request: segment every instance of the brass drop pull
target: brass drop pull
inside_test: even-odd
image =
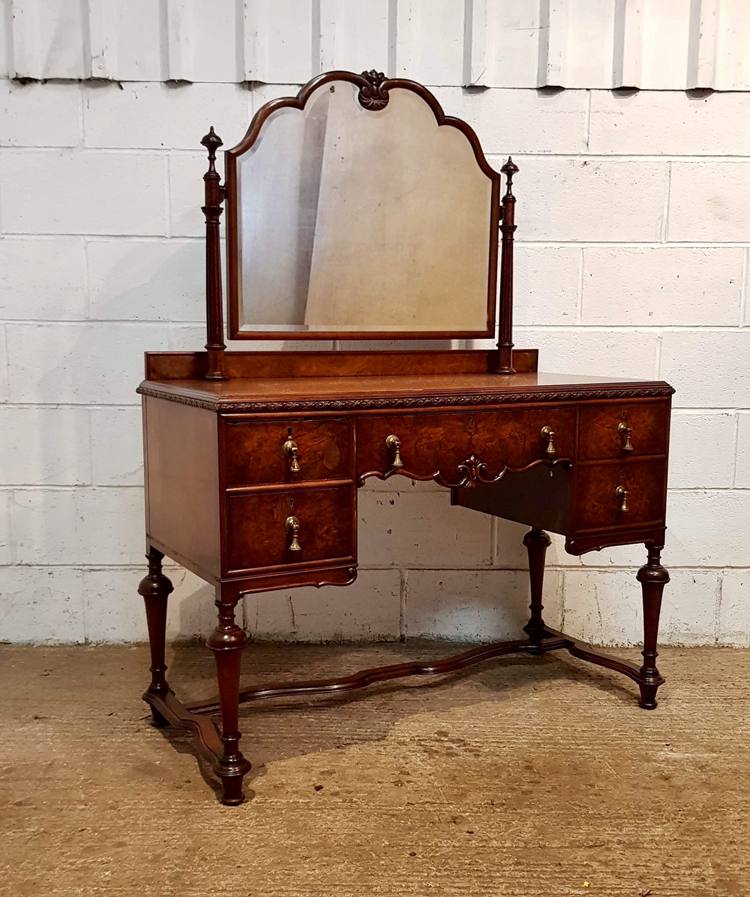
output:
[[[545,455],[550,459],[556,457],[557,451],[554,442],[556,435],[550,426],[543,426],[540,432],[541,437],[546,441]]]
[[[630,491],[621,485],[616,487],[615,493],[619,502],[619,511],[626,514],[629,510],[628,500]]]
[[[385,441],[387,446],[392,452],[392,460],[391,464],[392,468],[403,468],[403,462],[400,453],[401,445],[401,441],[398,436],[394,434],[391,434],[387,436]]]
[[[288,550],[295,552],[301,551],[302,547],[299,541],[300,524],[299,519],[295,516],[290,516],[286,518],[285,527],[289,539]]]
[[[282,450],[287,456],[289,460],[289,469],[291,473],[296,473],[300,472],[300,467],[298,453],[298,446],[293,437],[292,429],[291,426],[288,430],[288,434],[286,440],[282,446]]]
[[[632,452],[634,450],[631,438],[632,434],[632,428],[625,423],[621,421],[618,425],[617,429],[621,439],[621,450],[624,452]]]

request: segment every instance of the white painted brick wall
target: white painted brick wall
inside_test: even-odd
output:
[[[144,349],[199,347],[203,340],[202,176],[206,163],[197,143],[211,122],[230,146],[261,102],[293,90],[276,84],[254,90],[232,83],[167,86],[156,81],[124,84],[56,83],[0,83],[0,639],[64,642],[143,640],[146,628],[136,586],[143,573],[142,451],[137,386]],[[615,94],[605,91],[471,90],[442,86],[435,89],[448,111],[474,122],[494,162],[511,152],[518,161],[517,345],[539,345],[546,370],[669,379],[676,387],[666,562],[673,575],[664,603],[663,642],[750,645],[750,304],[747,297],[750,223],[750,93],[692,97],[678,91]],[[301,639],[386,638],[423,634],[472,639],[516,634],[526,618],[524,527],[454,508],[435,484],[372,483],[359,493],[361,572],[354,586],[247,597],[244,603],[247,629],[260,636]],[[545,601],[549,619],[598,642],[631,643],[640,640],[640,590],[633,574],[644,558],[643,547],[623,547],[572,559],[553,538]],[[188,637],[209,631],[214,615],[209,588],[174,566],[169,635]],[[413,59],[417,76],[429,70],[431,59],[404,42],[401,59]],[[158,77],[145,62],[128,57],[133,76]],[[456,66],[455,48],[447,47],[439,70]],[[137,34],[120,33],[120,47],[138,47]]]

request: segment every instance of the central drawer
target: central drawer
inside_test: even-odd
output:
[[[428,479],[439,472],[445,480],[460,479],[459,465],[473,454],[486,465],[486,476],[495,476],[506,467],[523,468],[536,461],[573,457],[575,438],[576,408],[555,406],[520,410],[433,414],[373,415],[360,418],[357,423],[357,475],[361,476],[373,473],[383,475],[394,470],[395,454],[394,436],[398,441],[399,458],[404,473]]]
[[[356,499],[354,484],[315,488],[230,492],[226,494],[227,558],[226,565],[228,573],[269,568],[294,564],[303,565],[335,560],[354,560]]]

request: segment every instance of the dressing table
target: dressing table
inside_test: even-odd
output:
[[[295,97],[271,101],[257,112],[240,144],[225,153],[225,184],[214,166],[221,141],[212,129],[203,140],[210,161],[205,175],[207,351],[147,353],[142,385],[147,497],[146,526],[148,573],[138,586],[147,610],[152,679],[145,694],[155,725],[184,729],[221,779],[223,804],[236,805],[243,801],[243,779],[252,766],[240,750],[239,703],[276,697],[342,692],[405,676],[444,674],[515,651],[540,655],[557,649],[624,674],[638,685],[641,707],[653,710],[662,677],[656,665],[660,602],[669,575],[659,560],[664,540],[671,388],[666,382],[539,374],[536,350],[514,349],[512,337],[515,163],[509,158],[499,173],[489,165],[471,126],[445,114],[429,90],[412,81],[339,71],[315,77]],[[369,477],[432,480],[451,492],[451,503],[526,524],[530,579],[530,617],[519,640],[483,645],[442,660],[369,669],[341,678],[242,687],[240,663],[247,636],[234,617],[242,594],[310,586],[347,586],[357,577],[357,490]],[[645,562],[636,575],[642,590],[644,630],[643,664],[616,659],[546,625],[541,601],[548,531],[565,535],[565,550],[574,555],[631,542],[645,545]],[[165,676],[165,623],[171,584],[161,567],[166,555],[216,587],[217,625],[207,643],[217,660],[217,700],[184,704],[174,693]],[[227,351],[224,340],[220,226],[225,210],[229,337],[235,340],[368,340],[361,351]],[[496,349],[374,350],[377,340],[482,340],[498,335]]]

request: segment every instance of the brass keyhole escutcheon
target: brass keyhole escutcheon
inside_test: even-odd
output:
[[[302,547],[299,541],[300,523],[299,519],[295,516],[290,516],[286,518],[285,527],[289,539],[288,550],[295,552],[301,551]]]
[[[542,439],[546,441],[545,456],[549,459],[556,457],[557,451],[554,442],[556,435],[555,431],[550,426],[545,426],[541,428],[540,434]]]
[[[622,420],[618,425],[617,429],[621,440],[621,450],[624,452],[633,452],[634,448],[632,442],[632,427]]]
[[[616,487],[615,493],[619,502],[619,511],[626,514],[629,510],[629,506],[628,502],[629,498],[629,490],[624,486],[620,485]]]
[[[289,460],[289,471],[292,473],[297,473],[301,471],[299,460],[299,451],[298,446],[293,437],[293,431],[289,426],[286,440],[282,446],[282,450]]]
[[[395,469],[404,467],[403,462],[400,455],[401,441],[398,436],[394,434],[387,435],[385,442],[392,453],[391,467]]]

